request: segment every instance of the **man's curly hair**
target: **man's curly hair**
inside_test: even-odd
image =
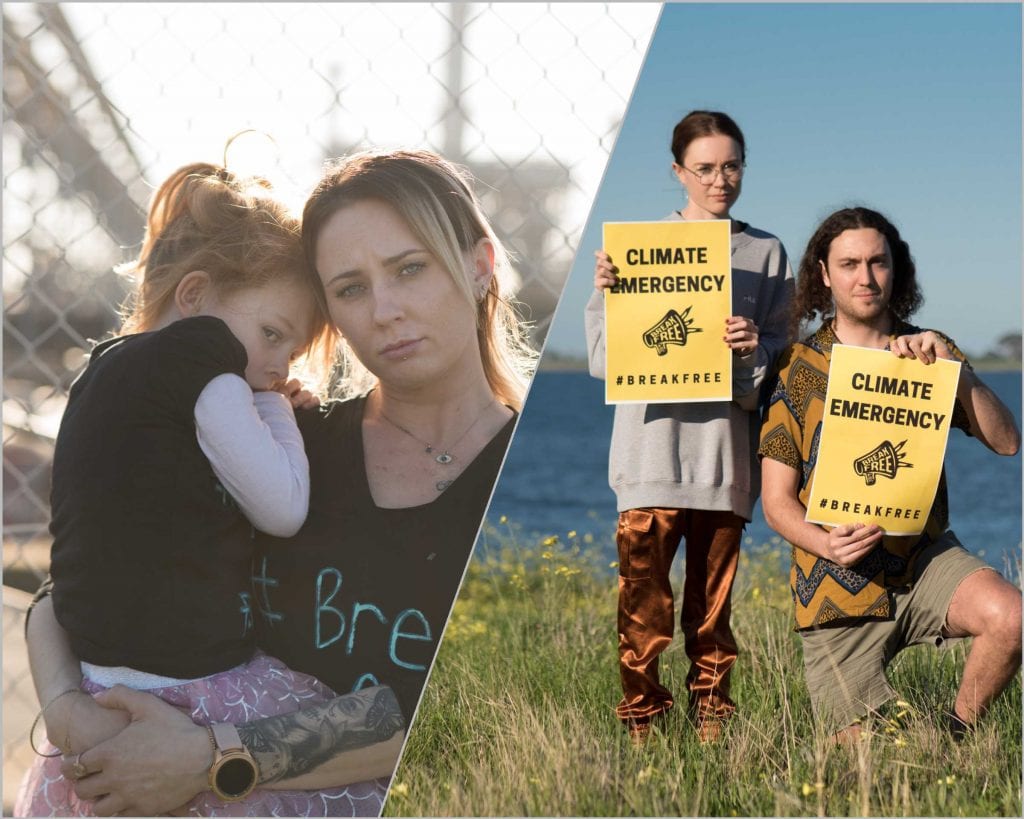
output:
[[[846,230],[873,228],[885,236],[892,256],[894,280],[889,309],[892,315],[899,320],[907,320],[921,305],[924,300],[916,281],[916,268],[907,243],[902,239],[897,228],[879,212],[860,206],[837,210],[823,221],[809,241],[798,270],[796,299],[791,314],[789,333],[792,338],[799,337],[801,324],[812,322],[819,313],[823,319],[834,315],[833,299],[830,288],[825,285],[821,275],[822,264],[827,266],[828,254],[832,241]]]

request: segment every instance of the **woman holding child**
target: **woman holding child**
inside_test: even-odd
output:
[[[198,725],[155,697],[119,686],[106,690],[85,681],[88,697],[76,692],[81,674],[47,599],[38,605],[29,621],[30,650],[49,736],[66,756],[56,789],[50,760],[25,784],[18,808],[25,813],[151,814],[186,807],[195,816],[286,811],[292,815],[377,815],[387,779],[401,743],[400,721],[411,719],[520,406],[531,357],[501,284],[508,260],[482,213],[463,173],[428,151],[358,154],[330,168],[306,205],[301,241],[312,272],[308,288],[344,342],[342,382],[350,397],[295,412],[309,458],[309,510],[297,536],[257,538],[250,597],[242,597],[242,617],[255,619],[259,647],[345,696],[332,698],[331,691],[277,710],[248,709],[244,718],[229,716],[260,787],[242,801],[224,801],[209,795],[211,759],[223,753],[202,723],[220,721],[222,712],[205,716],[188,697],[184,704]],[[309,395],[281,373],[275,387],[299,407],[309,404]],[[262,248],[255,246],[229,264],[250,264]],[[279,788],[296,800],[281,807],[273,792]],[[231,186],[230,175],[219,169],[212,175]],[[203,681],[174,680],[194,687]],[[48,799],[48,789],[65,801]]]

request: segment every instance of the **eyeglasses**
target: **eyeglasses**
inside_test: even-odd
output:
[[[711,185],[720,173],[727,182],[734,183],[742,177],[746,162],[728,162],[719,167],[708,165],[700,165],[693,169],[681,166],[685,170],[692,174],[704,185]]]

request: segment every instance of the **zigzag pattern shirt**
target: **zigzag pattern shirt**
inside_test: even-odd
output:
[[[790,581],[798,630],[829,625],[848,625],[859,619],[888,619],[892,618],[891,591],[911,584],[914,560],[920,551],[948,528],[948,501],[944,470],[924,532],[918,537],[884,536],[880,546],[853,567],[845,568],[793,545]],[[816,463],[833,345],[839,343],[829,319],[814,334],[788,348],[779,362],[780,371],[772,390],[762,429],[758,455],[782,462],[800,472],[799,500],[806,507]],[[956,400],[951,425],[969,433],[969,420],[960,400]],[[894,336],[919,333],[923,330],[900,321],[894,331]],[[968,366],[964,355],[949,338],[938,332],[956,358]]]

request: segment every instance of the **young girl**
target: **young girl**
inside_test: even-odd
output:
[[[86,693],[119,684],[150,691],[189,711],[198,723],[240,723],[333,698],[333,691],[255,650],[251,570],[254,529],[289,537],[303,525],[309,501],[308,465],[291,406],[310,397],[287,380],[293,360],[330,349],[331,331],[306,280],[299,223],[260,187],[209,164],[193,164],[177,170],[154,194],[140,258],[141,289],[119,335],[96,346],[86,369],[72,386],[55,448],[52,493],[52,592],[55,612],[82,664]],[[185,807],[193,815],[303,815],[311,811],[308,792],[260,791],[244,796],[255,780],[254,768],[244,759],[210,787]],[[55,756],[39,760],[22,786],[18,815],[91,815],[91,804],[78,801]],[[234,740],[213,728],[209,735],[216,759]],[[324,805],[331,792],[320,791]]]

